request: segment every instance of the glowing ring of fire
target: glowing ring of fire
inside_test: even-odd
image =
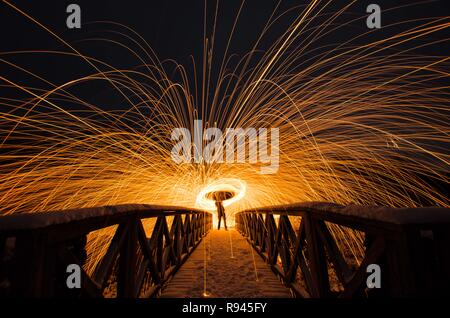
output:
[[[220,191],[224,191],[234,193],[235,195],[229,199],[223,201],[223,206],[225,207],[230,205],[238,201],[244,197],[246,192],[246,183],[238,179],[230,178],[222,178],[224,179],[219,179],[212,182],[205,187],[200,192],[197,196],[196,203],[197,207],[207,210],[216,210],[215,200],[208,198],[208,194],[212,192]]]

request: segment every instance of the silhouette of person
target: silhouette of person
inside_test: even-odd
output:
[[[216,201],[215,204],[217,209],[218,215],[218,230],[220,230],[221,220],[223,217],[224,223],[225,230],[227,230],[226,219],[225,211],[223,206],[222,201]]]

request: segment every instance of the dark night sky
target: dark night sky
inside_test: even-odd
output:
[[[106,27],[89,25],[88,22],[106,20],[122,23],[132,28],[145,38],[155,51],[161,60],[172,58],[188,66],[191,53],[195,57],[197,65],[201,65],[202,53],[204,0],[124,1],[115,1],[70,0],[58,1],[38,1],[11,1],[18,7],[38,20],[87,55],[98,57],[114,66],[130,69],[139,64],[138,60],[117,46],[91,42],[75,42],[90,37],[105,36]],[[17,50],[52,49],[69,51],[53,37],[38,26],[3,3],[0,3],[0,25],[1,31],[0,52]],[[60,59],[48,56],[25,55],[21,56],[8,56],[7,60],[12,61],[58,84],[94,71],[85,63],[71,59]],[[247,0],[240,18],[236,34],[233,39],[230,53],[245,54],[255,41],[278,1],[270,0]],[[443,16],[448,15],[448,0],[442,0],[391,12],[383,12],[382,23],[386,25],[397,21],[422,17]],[[219,54],[223,51],[241,0],[221,0],[219,8],[219,16],[215,52]],[[350,11],[353,17],[366,16],[365,9],[369,3],[378,3],[383,9],[411,3],[410,0],[395,1],[377,0],[358,1]],[[352,33],[357,34],[366,28],[364,18],[323,40],[323,43],[338,43],[348,39]],[[298,14],[299,8],[282,18],[264,40],[260,48],[264,49],[280,35]],[[67,15],[65,9],[69,3],[78,3],[81,7],[83,28],[70,30],[65,25]],[[5,66],[1,66],[0,74],[21,84],[40,85],[29,78],[24,79],[22,74]],[[304,5],[308,1],[282,0],[278,13],[297,5]],[[448,55],[448,47],[440,45],[428,48],[424,53],[433,54]],[[389,28],[383,28],[364,41],[372,41],[391,32],[395,33],[400,30]],[[348,1],[335,1],[329,9],[339,8]],[[215,1],[208,0],[210,19],[214,11]],[[97,94],[104,89],[93,86],[87,94]],[[107,38],[118,38],[108,33]],[[342,18],[346,21],[351,15]]]
[[[65,9],[69,3],[76,3],[81,6],[83,23],[104,20],[122,23],[134,29],[146,39],[162,58],[171,58],[182,59],[192,53],[200,53],[203,33],[203,20],[204,0],[184,0],[144,1],[129,0],[125,1],[111,0],[107,1],[77,0],[38,0],[34,1],[10,1],[67,40],[84,37],[92,28],[85,26],[80,30],[68,30],[65,25],[66,16]],[[0,46],[2,51],[22,48],[55,47],[56,43],[48,34],[6,5],[2,3],[0,7],[0,21],[2,40]],[[278,2],[277,0],[247,0],[240,18],[237,36],[234,40],[234,50],[239,51],[244,51],[260,32],[264,24]],[[449,4],[446,0],[433,2],[391,12],[383,12],[383,24],[385,25],[398,21],[416,17],[444,16],[449,14]],[[221,35],[225,35],[230,29],[241,0],[221,0],[219,8],[219,30]],[[382,9],[386,9],[420,1],[403,0],[399,1],[373,0],[363,0],[354,5],[350,11],[355,15],[364,15],[366,6],[371,3],[378,3]],[[279,12],[297,5],[303,5],[309,2],[302,0],[282,0]],[[295,17],[296,10],[275,28],[275,33],[282,31],[287,24],[285,22]],[[338,8],[349,1],[337,0],[329,8]],[[215,0],[208,0],[210,18],[215,5]],[[361,21],[354,24],[353,27],[365,27]]]

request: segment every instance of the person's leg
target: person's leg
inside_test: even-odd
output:
[[[226,216],[224,212],[223,216],[224,222],[224,226],[227,231],[226,219]]]
[[[218,223],[218,230],[220,230],[221,220],[221,215],[219,215],[218,218],[219,218]]]

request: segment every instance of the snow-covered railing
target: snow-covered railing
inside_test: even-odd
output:
[[[50,212],[11,215],[0,217],[0,296],[37,297],[61,296],[76,297],[106,297],[110,296],[125,297],[149,297],[156,294],[164,284],[184,262],[203,237],[211,228],[212,218],[210,213],[204,211],[179,207],[129,204],[123,205]]]
[[[328,203],[313,202],[266,207],[240,212],[235,215],[236,226],[271,267],[274,272],[300,297],[341,297],[438,295],[447,294],[450,281],[450,209],[442,208],[392,208],[372,206],[344,206]]]

